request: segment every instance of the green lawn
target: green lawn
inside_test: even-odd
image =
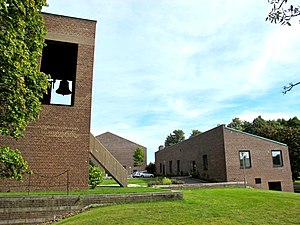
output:
[[[71,195],[75,195],[96,194],[118,194],[137,193],[152,192],[156,192],[167,191],[164,189],[155,188],[141,187],[128,187],[124,188],[119,186],[114,187],[110,186],[105,187],[105,186],[101,187],[98,187],[94,189],[85,190],[77,191],[72,191],[68,194]],[[31,192],[30,191],[29,196],[56,195],[67,195],[66,191],[47,191],[45,192]],[[0,196],[26,196],[29,194],[26,192],[0,192]]]
[[[136,184],[142,186],[147,187],[148,182],[158,179],[160,178],[128,178],[128,184]],[[113,179],[104,179],[102,183],[100,184],[103,185],[117,185],[117,182]]]
[[[221,188],[219,189],[208,189],[184,190],[184,200],[175,201],[136,203],[108,206],[96,208],[73,217],[68,218],[55,224],[67,224],[65,225],[80,224],[90,225],[97,224],[128,224],[132,225],[137,224],[188,224],[264,224],[300,224],[300,194],[292,193],[236,188]]]
[[[296,180],[294,183],[294,186],[295,192],[300,193],[300,180]]]

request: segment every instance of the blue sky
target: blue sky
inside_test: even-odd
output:
[[[154,153],[174,129],[182,129],[188,139],[192,129],[205,131],[221,124],[227,124],[235,117],[250,121],[260,115],[266,119],[289,118],[299,115],[300,85],[284,96],[280,88],[290,82],[300,81],[300,24],[296,18],[290,28],[264,22],[271,7],[266,0],[237,1],[233,0],[93,0],[83,2],[75,0],[48,1],[49,6],[43,11],[52,13],[88,19],[97,20],[97,27],[95,51],[91,131],[95,136],[108,131],[147,147],[148,151],[148,162],[154,162]]]

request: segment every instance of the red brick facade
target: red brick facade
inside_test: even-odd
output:
[[[50,14],[44,14],[45,21],[48,32],[46,40],[58,41],[65,43],[74,43],[78,48],[78,54],[76,68],[76,75],[74,97],[74,103],[72,106],[58,105],[43,105],[43,110],[38,120],[30,125],[25,133],[25,138],[15,141],[9,138],[1,138],[1,145],[8,145],[14,148],[18,148],[24,157],[28,162],[33,174],[29,180],[26,176],[24,182],[7,183],[5,188],[2,182],[0,186],[1,190],[26,189],[30,181],[31,189],[67,189],[66,183],[69,182],[69,189],[83,189],[88,187],[89,149],[91,109],[92,86],[95,32],[96,26],[96,21],[87,20],[68,17]],[[17,184],[17,188],[12,186]],[[63,174],[60,176],[56,175]]]
[[[263,189],[269,189],[270,185],[280,185],[282,191],[293,191],[293,187],[289,157],[288,151],[288,147],[284,144],[228,128],[224,126],[220,126],[196,136],[188,139],[180,143],[163,149],[159,151],[155,152],[155,161],[157,173],[161,175],[183,175],[192,174],[204,179],[212,181],[242,181],[246,179],[248,185],[252,187]],[[249,168],[241,167],[240,162],[240,151],[249,151],[251,165]],[[281,151],[283,166],[273,166],[272,150],[276,150]]]
[[[106,132],[96,137],[113,156],[119,161],[128,172],[128,174],[130,174],[135,171],[140,170],[145,170],[147,163],[147,148],[128,140],[116,135],[109,132]],[[145,158],[144,157],[144,162],[143,166],[139,167],[133,167],[134,163],[133,156],[134,151],[137,147],[141,147],[143,149]]]

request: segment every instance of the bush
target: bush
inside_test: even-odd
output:
[[[164,177],[162,180],[162,185],[171,185],[172,183],[171,179],[167,178],[168,177]]]
[[[180,180],[172,179],[171,180],[172,184],[185,184],[185,182]]]
[[[89,172],[89,186],[90,184],[92,189],[93,189],[103,181],[103,177],[104,173],[100,168],[91,164],[90,163]]]
[[[148,187],[150,187],[156,185],[164,185],[179,184],[185,184],[185,182],[180,180],[172,179],[170,179],[166,177],[165,177],[161,179],[158,179],[148,182]]]
[[[18,180],[22,180],[24,174],[30,174],[31,172],[28,167],[28,162],[24,160],[19,150],[14,150],[7,146],[0,146],[0,178],[2,179],[6,178]]]

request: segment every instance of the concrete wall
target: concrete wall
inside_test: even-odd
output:
[[[240,132],[232,129],[224,128],[225,151],[227,174],[227,181],[242,181],[246,176],[247,183],[249,186],[261,189],[269,189],[268,182],[281,182],[282,190],[294,192],[290,165],[288,149],[286,145],[281,143]],[[240,167],[239,151],[246,150],[250,151],[251,163],[251,167],[244,169]],[[274,167],[273,164],[271,152],[273,150],[282,150],[283,166],[281,167]],[[261,178],[261,184],[256,184],[255,178]]]
[[[126,187],[128,183],[127,178],[128,177],[127,170],[120,163],[102,144],[102,143],[91,134],[90,137],[90,152],[91,160],[97,163],[109,173],[111,174],[111,175],[121,187]]]
[[[145,170],[145,169],[147,165],[147,148],[143,146],[128,140],[112,133],[108,132],[107,132],[97,136],[96,137],[105,147],[124,167],[128,172],[128,174],[130,174],[134,171],[139,170]],[[145,157],[144,160],[144,164],[140,167],[134,167],[134,163],[133,156],[134,151],[137,147],[141,147],[143,149]]]
[[[31,181],[32,189],[65,189],[65,186],[50,186],[54,184],[66,183],[68,178],[71,189],[82,189],[88,187],[89,146],[92,87],[94,48],[96,21],[86,20],[68,17],[49,14],[44,14],[46,25],[48,32],[46,39],[51,40],[78,44],[78,54],[76,70],[76,77],[75,98],[73,106],[55,105],[43,105],[43,110],[39,119],[35,122],[30,124],[25,134],[26,137],[17,141],[9,138],[1,138],[1,145],[8,145],[21,151],[30,168],[34,173],[31,177]],[[0,183],[0,190],[25,190],[21,183],[12,182]],[[59,176],[50,180],[42,178],[40,175],[45,176],[55,176],[64,172],[69,170],[69,178],[65,176]],[[23,184],[27,184],[29,180],[25,180]]]

